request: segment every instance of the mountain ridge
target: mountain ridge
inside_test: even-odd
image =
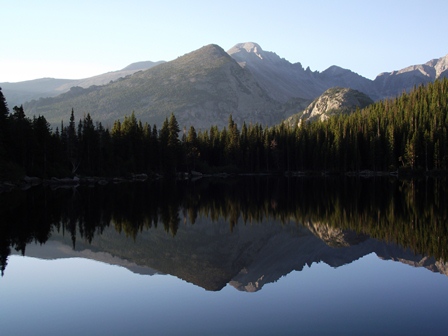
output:
[[[250,72],[240,67],[221,47],[211,44],[184,55],[174,60],[121,79],[104,86],[85,89],[73,88],[62,96],[30,102],[24,108],[32,114],[43,114],[50,123],[57,124],[62,119],[66,119],[67,111],[64,107],[69,106],[75,110],[90,114],[92,118],[110,126],[115,121],[132,112],[143,122],[160,125],[173,112],[182,128],[191,126],[208,128],[212,123],[222,127],[227,125],[229,114],[233,115],[236,122],[261,122],[265,124],[271,124],[282,118],[279,104],[270,98],[254,79]]]
[[[271,52],[264,52],[258,44],[251,42],[237,44],[228,51],[241,65],[250,69],[263,87],[272,94],[275,99],[282,101],[295,97],[314,99],[328,89],[335,86],[351,88],[365,93],[375,101],[396,96],[405,91],[409,91],[415,86],[428,83],[442,77],[448,77],[448,55],[428,61],[424,64],[412,65],[399,70],[381,73],[373,80],[364,77],[348,69],[333,65],[321,72],[304,69],[300,63],[293,64]],[[277,93],[277,88],[281,88],[286,84],[289,90],[283,90],[282,94]],[[260,64],[270,60],[272,62],[264,70]]]
[[[137,62],[120,71],[134,71],[134,73],[112,80],[106,76],[117,76],[117,72],[102,74],[103,81],[96,80],[94,76],[77,85],[83,89],[73,87],[76,83],[68,82],[58,87],[63,87],[64,93],[53,98],[42,98],[29,101],[25,104],[26,113],[30,115],[44,115],[52,125],[57,125],[63,120],[67,120],[71,109],[76,113],[89,114],[96,120],[110,127],[114,122],[134,112],[141,121],[160,126],[166,117],[174,113],[183,127],[193,126],[203,129],[215,125],[222,127],[226,126],[228,117],[231,113],[237,123],[258,123],[269,126],[278,123],[292,115],[303,110],[310,102],[332,87],[350,88],[364,93],[375,101],[396,96],[417,86],[448,75],[448,56],[431,60],[424,64],[410,66],[397,71],[380,73],[373,81],[350,70],[334,65],[321,72],[305,69],[301,63],[291,63],[273,52],[263,50],[258,43],[246,42],[237,44],[226,52],[219,45],[211,44],[179,57],[172,61],[159,64],[155,62]],[[138,70],[139,66],[151,63],[156,65],[148,69]],[[10,105],[14,105],[9,98],[7,89],[5,93]],[[207,48],[216,50],[206,53]],[[218,62],[220,57],[227,62]]]
[[[79,86],[77,87],[87,88],[93,85],[104,85],[123,77],[131,75],[138,71],[145,70],[157,65],[164,63],[164,61],[153,62],[151,61],[134,62],[120,70],[112,71],[86,78],[80,79],[63,79],[47,77],[13,83],[7,82],[0,83],[3,92],[8,98],[8,102],[12,107],[22,105],[29,101],[44,98],[53,97],[69,91],[72,87]]]

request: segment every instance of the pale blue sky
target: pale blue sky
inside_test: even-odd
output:
[[[235,1],[185,0],[144,1],[140,0],[79,0],[75,1],[47,0],[15,0],[1,2],[1,13],[0,82],[12,82],[43,77],[68,78],[77,79],[120,69],[133,62],[171,60],[211,43],[217,44],[226,50],[241,42],[257,42],[265,51],[272,51],[293,63],[298,62],[312,70],[322,71],[332,65],[338,65],[373,79],[381,72],[397,70],[410,65],[422,63],[448,54],[448,0],[383,0],[367,1],[341,0],[337,1],[323,0],[304,1],[296,0]]]

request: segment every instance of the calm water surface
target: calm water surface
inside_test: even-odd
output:
[[[3,335],[428,335],[447,334],[445,318],[448,307],[448,265],[445,261],[447,220],[444,181],[401,182],[394,180],[295,180],[267,179],[138,184],[61,190],[37,189],[0,195],[2,205],[1,243],[3,276],[0,280],[0,324]]]

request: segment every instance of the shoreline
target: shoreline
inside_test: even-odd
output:
[[[389,172],[390,171],[376,171],[365,170],[357,172],[355,171],[342,172],[320,171],[309,172],[299,171],[280,172],[240,173],[212,173],[208,174],[195,171],[189,172],[182,172],[168,177],[157,174],[149,174],[144,173],[136,174],[131,174],[125,177],[81,177],[77,176],[73,177],[58,178],[54,177],[47,179],[26,176],[17,181],[0,181],[0,193],[16,190],[20,190],[25,191],[33,187],[39,186],[48,187],[55,190],[62,189],[75,188],[79,186],[84,186],[93,187],[98,185],[102,186],[110,184],[129,183],[139,183],[158,180],[164,178],[196,181],[205,178],[207,178],[254,177],[319,178],[378,178],[384,178],[388,177],[403,180],[409,180],[423,178],[443,178],[448,176],[448,171],[442,171],[401,170]]]

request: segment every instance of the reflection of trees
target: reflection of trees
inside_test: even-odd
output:
[[[204,217],[214,221],[225,218],[231,229],[240,221],[247,224],[260,222],[264,219],[276,220],[282,223],[293,221],[297,223],[322,222],[335,227],[352,230],[411,248],[416,252],[447,259],[447,210],[446,181],[442,179],[403,182],[395,179],[379,178],[364,179],[354,178],[256,178],[248,177],[240,179],[192,181],[157,181],[149,183],[132,183],[90,188],[83,188],[51,191],[45,188],[35,188],[25,192],[14,192],[0,195],[2,220],[0,224],[0,264],[3,272],[11,247],[24,254],[26,245],[32,242],[45,243],[55,229],[71,237],[75,247],[77,236],[89,243],[108,226],[113,225],[116,230],[134,239],[144,230],[150,230],[160,224],[167,233],[175,236],[181,222],[189,222],[192,226],[198,217]]]
[[[2,205],[0,212],[1,219],[0,224],[0,248],[2,273],[6,265],[8,256],[10,252],[10,248],[13,248],[24,255],[25,251],[26,245],[32,242],[43,244],[47,241],[51,234],[52,229],[58,229],[62,210],[61,201],[62,197],[56,197],[43,189],[36,189],[31,192],[11,192],[2,196],[0,201]]]

